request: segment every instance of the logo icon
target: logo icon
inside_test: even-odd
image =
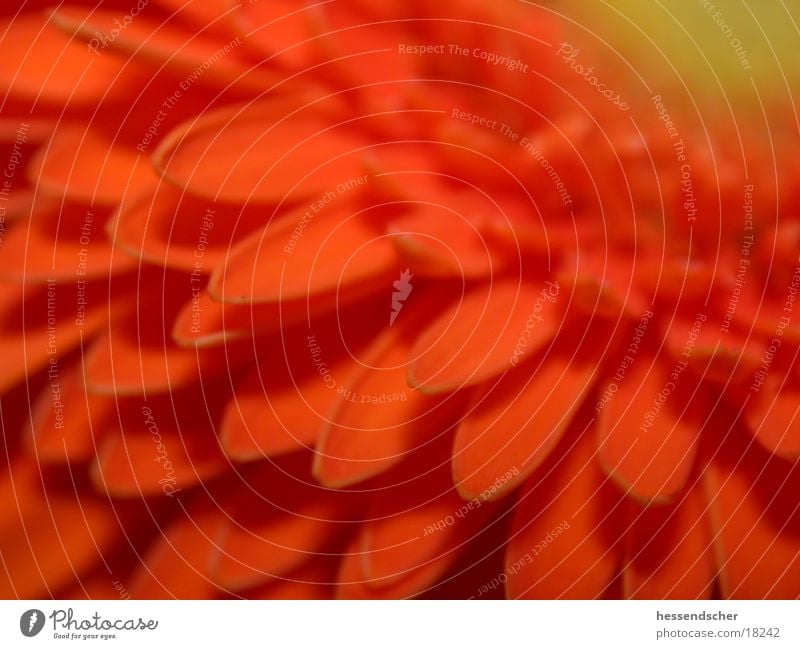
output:
[[[393,286],[396,290],[392,293],[392,311],[390,315],[390,327],[392,326],[403,307],[403,304],[410,294],[413,288],[410,281],[413,276],[408,268],[401,273],[399,280],[393,282]]]
[[[32,637],[37,635],[43,629],[45,622],[45,617],[43,611],[36,609],[31,609],[24,612],[20,619],[20,629],[23,635],[27,637]]]

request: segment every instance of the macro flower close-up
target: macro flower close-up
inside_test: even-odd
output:
[[[661,3],[656,0],[538,0],[371,3],[361,0],[17,0],[0,8],[0,410],[4,455],[0,487],[0,593],[3,599],[797,599],[800,595],[800,118],[793,98],[800,86],[800,5],[793,0]]]

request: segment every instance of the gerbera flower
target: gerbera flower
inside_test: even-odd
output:
[[[0,69],[6,178],[2,199],[2,419],[9,470],[0,484],[0,593],[7,597],[370,598],[437,597],[796,597],[800,574],[798,373],[794,364],[800,340],[795,303],[800,281],[797,169],[790,160],[797,122],[779,90],[746,102],[747,134],[734,118],[713,120],[688,107],[692,88],[611,65],[555,11],[521,3],[457,2],[439,9],[418,1],[379,10],[364,2],[304,3],[153,0],[8,11],[2,33],[8,56]]]

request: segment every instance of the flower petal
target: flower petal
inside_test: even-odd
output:
[[[67,354],[93,335],[106,320],[108,304],[85,297],[94,295],[98,285],[87,285],[85,294],[81,296],[82,288],[73,283],[65,285],[54,282],[41,286],[34,286],[24,290],[10,289],[7,283],[0,292],[0,328],[4,332],[0,339],[0,356],[3,360],[4,370],[0,375],[0,394],[24,378],[32,376],[47,367],[56,366],[56,383],[59,356]],[[88,303],[83,311],[79,309],[66,311],[57,305],[67,303],[78,306],[78,300],[82,296]],[[113,297],[114,302],[119,298]]]
[[[291,0],[272,0],[268,2],[253,2],[238,4],[234,19],[243,34],[247,36],[248,44],[263,54],[271,64],[288,65],[299,70],[305,70],[313,63],[314,45],[310,40],[313,36],[310,29],[308,7]]]
[[[626,565],[623,575],[624,592],[627,597],[658,600],[675,599],[707,599],[711,597],[716,571],[705,499],[700,486],[696,484],[690,487],[673,506],[640,509],[633,504],[635,517],[626,539]]]
[[[688,477],[695,458],[701,425],[693,418],[702,399],[700,393],[694,394],[697,387],[697,379],[685,372],[682,365],[668,366],[670,359],[639,357],[621,381],[611,399],[605,403],[598,417],[597,439],[601,464],[613,479],[636,497],[647,503],[669,501],[682,489]]]
[[[120,54],[129,60],[141,61],[152,69],[164,66],[177,76],[185,77],[184,83],[214,83],[222,86],[232,83],[252,91],[259,91],[275,82],[273,77],[251,68],[238,49],[243,40],[232,37],[227,43],[204,32],[190,31],[175,18],[163,16],[151,18],[140,12],[121,23],[118,12],[95,7],[89,10],[81,7],[61,5],[52,12],[52,22],[70,36],[81,37],[88,41],[88,48],[97,57],[106,49]],[[118,24],[125,24],[121,30]]]
[[[594,384],[595,364],[548,354],[535,370],[528,365],[504,376],[486,392],[476,388],[472,405],[458,429],[453,450],[453,477],[460,494],[466,499],[477,498],[491,500],[502,498],[527,479],[546,459],[572,421],[576,412]]]
[[[180,347],[217,347],[241,339],[257,338],[299,325],[308,318],[309,312],[316,311],[317,305],[324,310],[335,310],[336,294],[327,294],[314,301],[314,307],[307,300],[297,300],[292,302],[259,304],[223,304],[213,299],[207,291],[199,289],[198,282],[193,285],[193,294],[191,300],[187,302],[176,317],[172,332],[172,338]]]
[[[451,307],[419,336],[411,353],[413,361],[409,369],[408,384],[426,393],[446,392],[477,384],[509,369],[551,340],[559,325],[560,318],[556,302],[557,284],[541,285],[502,280],[472,291],[459,303]]]
[[[205,431],[189,430],[172,430],[159,428],[156,421],[150,424],[143,413],[141,424],[105,435],[92,472],[92,477],[97,489],[117,498],[130,498],[172,495],[221,474],[229,465],[219,449],[216,439]]]
[[[363,175],[359,156],[353,154],[364,142],[341,127],[331,127],[323,113],[296,112],[303,100],[293,99],[289,101],[274,100],[269,103],[211,111],[174,130],[162,141],[154,155],[153,164],[167,182],[201,196],[239,205],[264,203],[272,205],[284,203],[292,204],[304,198],[321,199],[338,190],[336,186]]]
[[[416,273],[437,277],[481,278],[503,270],[503,257],[493,253],[488,242],[482,237],[477,220],[455,210],[449,202],[442,205],[420,205],[408,216],[393,220],[389,227],[389,231],[401,257]]]
[[[155,4],[170,14],[176,16],[201,28],[212,27],[222,32],[229,30],[232,22],[231,16],[234,6],[229,0],[153,0]]]
[[[362,318],[362,313],[385,308],[385,299],[381,300],[381,287],[376,282],[375,287],[360,287],[340,292],[325,292],[293,300],[251,304],[221,303],[213,299],[207,291],[199,290],[197,281],[193,285],[191,298],[177,315],[172,333],[173,340],[182,347],[215,347],[242,339],[260,338],[305,325],[320,318],[332,318],[330,325],[337,326],[333,319],[351,320],[355,314],[362,324],[373,317]],[[369,292],[375,292],[375,297],[369,296]],[[362,330],[369,328],[362,326]]]
[[[87,281],[124,273],[135,267],[135,262],[112,248],[106,240],[99,217],[90,212],[85,214],[82,224],[71,222],[67,216],[62,220],[57,211],[49,212],[55,206],[47,206],[37,213],[27,226],[19,226],[10,231],[2,241],[4,262],[0,272],[0,277],[16,282],[45,283],[53,279],[60,281]]]
[[[722,331],[718,328],[710,325],[699,327],[692,341],[691,354],[686,354],[687,339],[686,332],[693,329],[693,322],[684,318],[677,318],[672,321],[666,337],[667,347],[675,358],[686,357],[693,370],[707,380],[723,383],[741,383],[752,379],[753,374],[760,364],[764,349],[762,343],[755,337],[743,335],[736,331],[729,329]]]
[[[94,133],[92,129],[73,126],[57,129],[49,144],[42,147],[31,162],[28,174],[29,181],[45,194],[88,205],[113,206],[122,200],[126,194],[140,191],[152,177],[152,171],[144,158],[133,151],[106,141]]]
[[[318,493],[308,496],[308,500],[289,511],[275,511],[268,514],[270,507],[265,503],[257,503],[258,514],[257,519],[243,525],[230,520],[224,530],[217,554],[212,561],[211,577],[224,588],[236,591],[254,587],[277,577],[286,577],[302,565],[320,559],[319,554],[332,538],[347,532],[347,525],[336,521],[341,515],[341,508],[333,501]]]
[[[59,108],[95,105],[108,94],[111,87],[115,93],[120,89],[113,85],[123,63],[112,57],[98,57],[90,52],[83,43],[69,39],[53,26],[43,14],[34,12],[15,16],[12,22],[0,25],[5,55],[4,62],[0,70],[0,92],[5,96],[33,103],[41,102]]]
[[[113,218],[107,223],[106,230],[113,243],[133,258],[168,267],[193,272],[199,281],[223,260],[231,246],[257,228],[263,227],[263,214],[257,214],[238,208],[233,209],[191,196],[162,182],[154,182],[138,193],[126,198]]]
[[[118,519],[107,502],[76,490],[73,483],[68,489],[43,488],[43,476],[39,474],[34,464],[17,462],[13,471],[5,473],[0,480],[0,502],[8,503],[10,511],[6,512],[0,521],[0,555],[3,559],[3,569],[0,573],[0,595],[4,598],[42,599],[54,596],[61,589],[103,560],[121,539],[122,533]]]
[[[366,354],[364,367],[356,367],[356,374],[345,380],[338,388],[326,422],[318,440],[314,462],[314,475],[325,486],[337,488],[348,486],[382,473],[398,463],[410,452],[431,442],[447,431],[462,406],[461,399],[451,397],[447,400],[433,399],[407,387],[406,369],[410,344],[393,329],[381,336]]]
[[[227,405],[220,431],[221,441],[228,456],[239,461],[248,461],[281,455],[315,445],[328,412],[336,397],[336,389],[330,387],[318,373],[291,373],[283,362],[277,361],[273,365],[251,372],[236,389],[235,395]],[[336,376],[343,371],[336,365],[329,370]]]
[[[159,342],[157,338],[128,331],[123,327],[112,325],[112,329],[105,333],[94,342],[88,352],[86,363],[87,382],[93,391],[104,394],[130,395],[173,391],[200,380],[202,376],[224,360],[216,354],[180,348],[169,340]]]
[[[111,397],[96,395],[87,390],[82,364],[78,363],[64,370],[60,377],[40,397],[33,410],[31,422],[31,452],[43,461],[50,463],[76,464],[87,461],[95,454],[97,440],[113,421],[117,411],[117,401]]]
[[[800,491],[800,465],[769,455],[750,440],[744,431],[734,430],[726,436],[719,449],[710,455],[711,460],[704,474],[705,490],[710,512],[723,597],[742,599],[794,599],[800,596],[800,511],[797,506],[797,495]]]
[[[281,601],[298,600],[323,600],[332,598],[336,569],[336,557],[328,558],[317,556],[314,561],[309,562],[289,575],[272,579],[242,594],[246,599],[259,600],[277,600]]]
[[[363,567],[363,554],[356,540],[347,550],[340,563],[340,568],[336,578],[336,594],[339,599],[396,600],[421,596],[452,566],[453,556],[446,554],[424,564],[420,567],[407,573],[404,578],[383,588],[372,588],[369,580],[365,578],[362,571]]]
[[[619,535],[624,527],[620,526],[622,496],[616,492],[597,466],[594,445],[590,435],[583,435],[571,448],[560,451],[553,465],[530,479],[515,508],[505,563],[506,594],[508,598],[545,599],[588,599],[601,597],[618,574],[620,567]]]
[[[305,215],[295,214],[291,222],[278,229],[253,235],[234,248],[223,265],[217,268],[210,279],[208,290],[214,299],[229,303],[249,303],[289,301],[330,292],[367,294],[380,282],[390,283],[393,275],[400,275],[392,245],[387,238],[379,235],[365,218],[353,217],[340,221],[319,217],[308,222]]]
[[[770,452],[792,461],[796,460],[800,454],[800,388],[788,379],[788,384],[782,385],[784,380],[777,376],[771,376],[766,380],[760,396],[746,410],[745,416],[747,423],[759,442]]]
[[[448,556],[453,561],[489,513],[490,507],[474,504],[470,509],[452,489],[441,495],[434,492],[428,495],[427,502],[411,503],[399,493],[397,498],[383,500],[379,498],[359,534],[363,553],[363,572],[370,588],[385,588],[403,581],[407,577],[433,563],[441,570],[447,565],[441,559]]]
[[[643,291],[635,280],[639,272],[633,256],[629,259],[614,257],[610,252],[603,254],[592,251],[588,253],[582,252],[564,260],[557,276],[574,307],[582,312],[616,320],[621,317],[637,318],[647,307]]]
[[[211,557],[220,538],[225,521],[204,497],[190,504],[187,512],[168,526],[155,541],[136,570],[130,582],[130,591],[133,597],[139,599],[208,599],[217,594],[217,590],[208,577]]]

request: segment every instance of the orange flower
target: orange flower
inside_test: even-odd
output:
[[[330,3],[122,0],[94,8],[68,2],[45,14],[31,10],[7,16],[2,38],[8,55],[0,69],[5,175],[0,193],[2,420],[9,469],[0,482],[0,594],[6,597],[358,598],[461,597],[797,597],[800,574],[798,371],[798,171],[789,158],[797,121],[779,91],[744,105],[748,132],[733,119],[711,120],[666,78],[641,79],[604,59],[556,12],[520,3],[455,2],[442,9],[417,0],[380,10],[363,1]],[[785,128],[786,142],[764,137]]]

